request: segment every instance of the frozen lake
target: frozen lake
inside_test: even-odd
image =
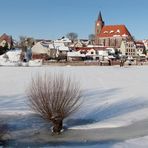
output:
[[[0,67],[0,108],[1,120],[5,121],[8,131],[9,144],[15,145],[16,144],[31,145],[38,144],[42,146],[54,146],[61,147],[66,145],[70,147],[75,146],[94,147],[101,146],[116,147],[117,143],[123,142],[120,146],[125,146],[123,141],[138,138],[148,135],[148,106],[147,89],[148,81],[147,77],[148,71],[148,66],[136,66],[119,68],[119,66],[108,67],[90,66],[80,66],[74,67],[70,66],[56,67],[50,67]],[[55,73],[61,72],[80,82],[83,93],[83,103],[79,111],[64,121],[66,130],[59,136],[51,136],[50,129],[50,125],[45,122],[32,112],[27,105],[27,98],[25,92],[26,88],[27,88],[31,78],[36,76],[39,73]],[[146,142],[144,146],[148,146]]]

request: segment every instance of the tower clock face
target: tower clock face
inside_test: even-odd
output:
[[[97,26],[99,26],[99,23],[97,23]]]

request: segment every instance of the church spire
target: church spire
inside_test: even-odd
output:
[[[100,11],[97,19],[95,23],[95,36],[97,40],[97,37],[100,33],[102,29],[103,28],[105,23],[104,22],[102,18],[101,11]],[[96,40],[96,42],[97,42],[97,41]]]
[[[100,10],[98,17],[98,21],[104,22],[103,21],[101,12]]]

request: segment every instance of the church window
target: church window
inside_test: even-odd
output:
[[[108,33],[108,31],[104,31],[104,35],[106,33]]]
[[[111,30],[110,33],[113,33],[115,31]]]

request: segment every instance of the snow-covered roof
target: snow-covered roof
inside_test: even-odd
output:
[[[129,36],[126,34],[121,35],[124,37]]]
[[[62,42],[67,43],[71,43],[71,40],[68,38],[65,37],[61,39]]]
[[[65,46],[59,46],[58,49],[60,51],[69,51],[69,48]]]
[[[120,33],[120,30],[118,28],[116,32],[119,33]]]
[[[19,61],[20,59],[21,50],[13,50],[9,51],[4,54],[0,56],[0,60],[6,60],[6,59],[10,61],[15,62]]]
[[[69,57],[85,57],[85,54],[81,54],[78,50],[78,52],[72,51],[74,52],[68,52],[67,55]]]
[[[49,49],[49,45],[44,44],[41,42],[39,42],[35,44],[32,48],[32,53],[41,54],[47,54]]]
[[[107,26],[103,26],[102,30],[101,31],[98,35],[98,37],[113,37],[115,35],[120,35],[121,36],[125,34],[127,36],[131,36],[128,30],[125,25],[109,25]]]
[[[49,46],[50,49],[54,49],[55,48],[53,43],[50,43]]]
[[[69,38],[63,37],[65,38],[55,40],[54,43],[71,43],[71,40]]]
[[[113,35],[113,37],[120,37],[122,35]]]

